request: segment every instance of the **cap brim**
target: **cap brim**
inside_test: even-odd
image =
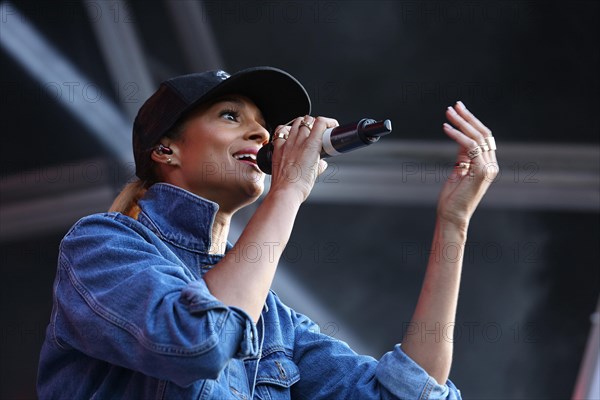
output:
[[[279,69],[271,67],[255,67],[237,72],[209,91],[192,105],[189,109],[200,103],[216,99],[223,96],[235,94],[243,95],[252,100],[261,111],[268,125],[272,128],[278,125],[284,124],[299,116],[310,114],[311,108],[311,103],[309,95],[301,83],[288,73]]]

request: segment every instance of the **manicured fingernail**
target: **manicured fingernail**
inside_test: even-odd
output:
[[[444,123],[443,126],[443,128],[450,130],[451,128],[451,127],[448,123]]]
[[[457,106],[458,104],[461,108],[466,109],[466,106],[462,103],[463,102],[459,100],[458,102],[457,100]]]
[[[448,108],[447,108],[451,113],[455,113],[455,111],[453,107],[452,106],[448,106]]]

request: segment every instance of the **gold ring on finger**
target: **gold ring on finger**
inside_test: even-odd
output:
[[[465,169],[469,169],[470,167],[470,163],[468,162],[456,162],[455,165],[456,168]]]
[[[468,156],[471,160],[481,155],[482,154],[482,150],[480,146],[476,146],[468,151],[467,154]]]
[[[491,151],[495,151],[497,148],[494,137],[493,136],[489,136],[484,138],[485,142],[488,144],[489,148]]]
[[[284,132],[281,130],[279,130],[275,135],[275,136],[274,140],[279,139],[287,140],[289,135],[288,133]]]
[[[312,125],[303,120],[303,121],[300,122],[300,126],[302,126],[306,127],[310,130],[312,130]]]
[[[490,150],[490,148],[488,144],[486,143],[488,142],[482,142],[484,143],[480,143],[479,145],[482,149],[483,152],[486,152]]]

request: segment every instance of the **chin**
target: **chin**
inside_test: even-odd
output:
[[[259,172],[255,171],[253,173],[247,174],[243,174],[241,179],[238,178],[236,185],[238,186],[238,193],[243,199],[244,206],[254,203],[261,196],[264,191],[265,187],[265,175]]]
[[[256,201],[262,194],[264,191],[264,180],[259,181],[261,182],[254,182],[251,186],[250,185],[246,191],[246,193],[252,202]]]

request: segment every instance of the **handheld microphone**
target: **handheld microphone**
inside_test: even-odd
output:
[[[363,118],[357,122],[355,122],[328,129],[324,132],[323,139],[322,149],[320,154],[321,158],[325,158],[339,155],[360,148],[370,145],[378,141],[380,137],[391,133],[392,128],[390,119],[379,121],[367,118]],[[272,163],[273,143],[268,143],[259,150],[257,156],[257,164],[262,171],[266,174],[271,174],[272,170]]]

